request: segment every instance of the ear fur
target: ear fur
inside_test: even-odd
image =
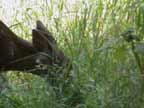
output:
[[[45,36],[54,46],[56,43],[56,41],[52,35],[47,29],[42,22],[38,20],[37,22],[36,29],[40,31],[41,33],[41,35],[42,33],[44,37]]]
[[[10,60],[14,58],[16,46],[15,45],[13,42],[14,41],[11,41],[6,35],[5,37],[5,33],[4,35],[1,31],[0,34],[0,51],[1,49],[0,54],[0,65],[3,65],[10,61]]]
[[[52,51],[53,47],[51,43],[39,30],[35,29],[33,29],[32,32],[32,36],[33,46],[39,51],[45,51],[43,52],[48,51]]]
[[[39,20],[36,22],[36,29],[37,29],[44,32],[49,32],[42,22]]]

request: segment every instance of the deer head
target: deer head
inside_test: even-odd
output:
[[[66,57],[63,52],[58,49],[58,46],[56,41],[52,35],[42,23],[41,21],[37,21],[36,28],[32,30],[32,43],[29,42],[19,37],[14,33],[1,21],[0,22],[0,66],[0,71],[16,70],[20,71],[29,72],[36,75],[43,76],[48,75],[52,68],[54,67],[54,69],[58,70],[58,71],[63,69],[64,68],[68,67],[69,63],[70,63],[69,58]]]

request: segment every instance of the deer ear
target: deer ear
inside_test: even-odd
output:
[[[32,31],[32,36],[33,46],[39,51],[45,52],[50,51],[54,50],[53,49],[53,46],[51,42],[38,30],[34,29]]]
[[[14,58],[16,46],[15,45],[13,42],[13,41],[10,40],[6,35],[1,32],[0,33],[0,51],[1,49],[0,54],[0,65],[3,65],[7,63],[12,59]]]
[[[40,20],[38,20],[36,25],[36,29],[40,31],[43,35],[45,37],[54,45],[55,44],[57,44],[56,41],[52,35],[52,33],[48,31],[46,27],[44,25]]]
[[[37,29],[42,31],[45,32],[49,32],[42,22],[39,20],[36,22],[36,27]]]

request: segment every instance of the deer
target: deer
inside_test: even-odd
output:
[[[70,71],[72,68],[72,64],[70,58],[65,55],[58,47],[58,45],[56,41],[51,32],[45,27],[43,23],[39,20],[36,23],[36,28],[32,30],[32,42],[29,42],[21,38],[9,29],[9,27],[0,20],[0,73],[10,71],[19,71],[33,74],[39,76],[43,78],[48,77],[47,81],[51,83],[49,84],[54,87],[54,91],[55,91],[58,98],[60,98],[61,91],[55,88],[58,84],[56,83],[61,81],[56,79],[63,78],[65,78],[62,80],[66,80],[66,84],[64,81],[63,85],[64,83],[63,93],[66,86],[70,86],[68,85],[73,79],[71,75],[70,76]],[[74,100],[70,98],[68,101],[65,102],[69,104],[69,101],[70,100],[71,105],[75,104],[80,103],[80,99],[76,100]],[[76,93],[74,91],[74,96],[79,94],[79,90],[77,90]],[[50,77],[53,80],[49,80]]]
[[[31,73],[37,75],[41,77],[44,77],[48,75],[51,77],[54,75],[58,76],[57,73],[58,75],[61,71],[67,67],[70,67],[70,59],[60,50],[59,49],[56,41],[52,34],[40,20],[39,19],[36,23],[36,28],[32,29],[32,42],[29,42],[23,39],[18,36],[13,32],[0,20],[0,73],[2,72],[6,72],[10,70],[13,71],[19,71]],[[60,72],[58,73],[52,72],[50,71],[54,71],[54,70]],[[67,72],[65,74],[63,72],[63,76],[64,74],[66,76]]]

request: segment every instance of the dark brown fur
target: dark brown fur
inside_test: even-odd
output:
[[[68,66],[69,62],[69,60],[64,54],[64,53],[57,48],[57,43],[53,36],[52,35],[46,28],[42,23],[41,21],[37,21],[37,25],[36,29],[33,29],[32,32],[32,43],[29,42],[19,37],[15,34],[1,21],[0,22],[0,71],[16,70],[21,71],[26,71],[31,73],[36,74],[41,76],[43,74],[47,74],[47,72],[39,71],[37,70],[40,70],[36,68],[36,66],[43,65],[54,66],[56,65],[60,67],[64,67]]]

